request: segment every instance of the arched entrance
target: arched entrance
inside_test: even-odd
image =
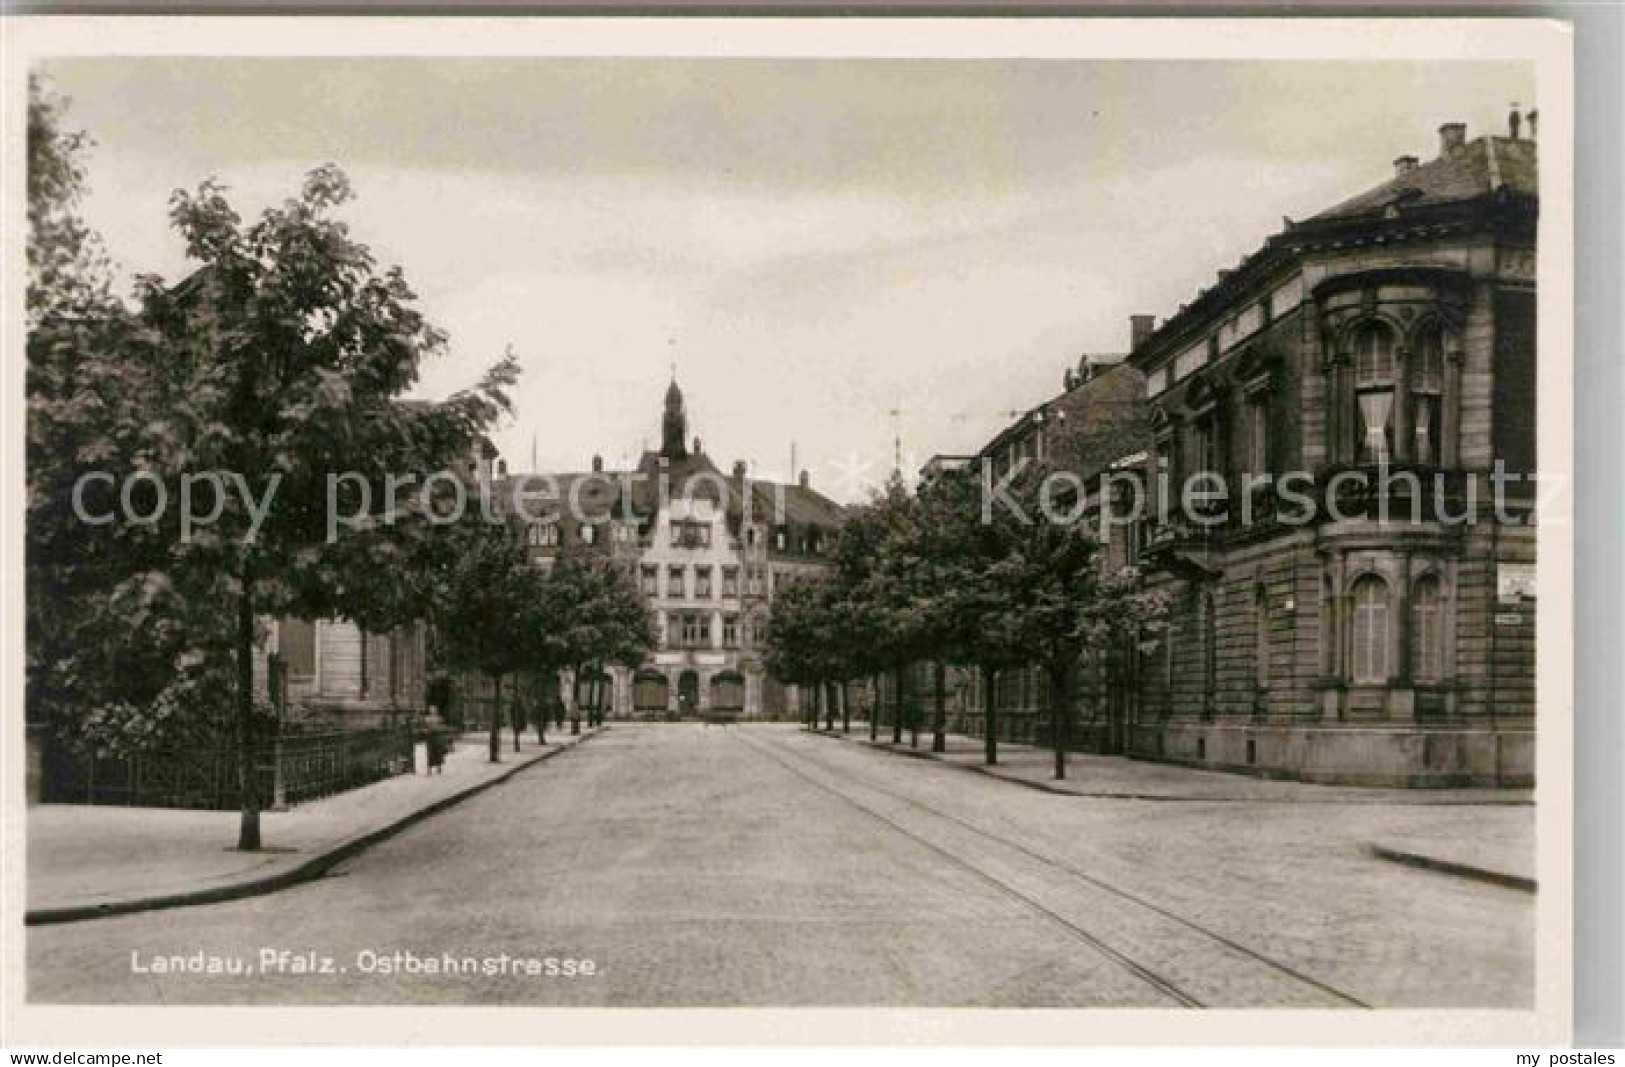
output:
[[[726,711],[742,711],[745,703],[745,681],[742,675],[735,671],[722,671],[712,676],[710,683],[710,705],[713,710]]]
[[[678,684],[678,695],[679,711],[685,715],[697,713],[699,707],[699,678],[697,672],[690,670],[685,670],[679,675]]]
[[[667,677],[659,671],[644,669],[636,674],[633,688],[634,708],[638,713],[661,714],[668,710],[670,685]]]
[[[611,676],[605,671],[588,669],[576,678],[575,691],[576,707],[582,711],[589,713],[589,719],[600,720],[609,709],[613,693]]]

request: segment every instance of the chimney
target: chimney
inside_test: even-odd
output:
[[[1511,106],[1508,118],[1509,136],[1511,140],[1516,141],[1520,139],[1520,133],[1522,122],[1522,116],[1519,110],[1519,106],[1515,101]]]
[[[1394,178],[1400,178],[1414,170],[1420,164],[1417,156],[1407,154],[1397,157],[1394,161]]]
[[[798,482],[801,488],[808,488],[810,484],[809,472],[804,469],[799,473]]]
[[[736,460],[733,466],[733,478],[741,480],[745,479],[747,471],[746,463],[742,460]]]
[[[1155,329],[1156,315],[1146,314],[1135,314],[1130,316],[1131,332],[1131,340],[1130,351],[1137,350]]]
[[[507,472],[507,466],[506,461],[502,459],[498,459],[496,465],[496,472],[498,476],[506,476]]]
[[[1452,154],[1464,146],[1466,138],[1466,124],[1461,122],[1450,122],[1439,126],[1440,148],[1440,156],[1445,157]]]
[[[1532,141],[1536,140],[1537,134],[1538,110],[1531,109],[1526,116],[1529,132],[1529,139]]]
[[[603,457],[599,454],[595,454],[592,458],[592,462],[591,466],[594,473],[601,473],[603,470]]]
[[[700,438],[697,436],[693,439],[692,452],[697,455],[702,454],[702,443]]]

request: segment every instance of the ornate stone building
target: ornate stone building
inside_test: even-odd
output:
[[[1083,749],[1322,782],[1414,785],[1527,784],[1533,779],[1534,703],[1535,242],[1538,189],[1534,119],[1514,116],[1507,135],[1468,140],[1460,123],[1445,124],[1434,159],[1399,158],[1388,181],[1274,235],[1165,322],[1134,315],[1130,358],[1148,416],[1144,447],[1093,473],[1092,508],[1111,507],[1119,522],[1105,527],[1104,566],[1138,565],[1172,599],[1171,629],[1130,649],[1100,657],[1080,678],[1074,736]],[[1013,670],[994,679],[1005,738],[1047,742],[1050,709],[1030,671]],[[980,451],[997,464],[1039,451],[1050,402],[1014,423]],[[979,734],[982,678],[962,670],[950,674],[951,722]]]
[[[510,498],[513,482],[522,477],[552,498],[526,530],[533,556],[544,567],[565,546],[608,554],[622,566],[648,599],[660,644],[644,664],[610,669],[611,715],[658,718],[734,713],[746,717],[780,717],[798,714],[801,695],[765,672],[760,649],[772,596],[786,583],[823,569],[843,515],[839,506],[812,488],[804,471],[792,485],[755,480],[739,461],[725,473],[712,462],[698,438],[689,439],[685,398],[674,379],[665,395],[660,449],[645,451],[632,470],[607,470],[598,456],[586,472],[500,476],[501,498]]]
[[[1532,474],[1535,470],[1535,237],[1538,206],[1536,147],[1515,116],[1508,135],[1467,140],[1462,124],[1444,125],[1435,159],[1399,158],[1391,179],[1306,221],[1292,222],[1142,340],[1130,359],[1145,375],[1154,431],[1149,475],[1177,487],[1206,472],[1222,476],[1226,491],[1150,521],[1141,559],[1175,600],[1173,631],[1137,670],[1137,696],[1125,746],[1134,755],[1323,781],[1397,784],[1528,783],[1533,773],[1534,683]]]

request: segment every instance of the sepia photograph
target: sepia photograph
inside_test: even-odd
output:
[[[650,27],[309,21],[279,36],[258,20],[177,20],[172,37],[39,31],[8,42],[9,404],[20,430],[14,708],[7,739],[8,1010],[282,1007],[279,1043],[306,1041],[302,1008],[437,1008],[402,1041],[449,1040],[471,1006],[549,1009],[520,1043],[564,1039],[569,1009],[592,1009],[601,1035],[652,1009],[980,1009],[940,1032],[991,1033],[1043,1008],[1055,1042],[1154,1041],[1191,1018],[1268,1008],[1267,1034],[1403,1016],[1410,1042],[1551,1039],[1566,1008],[1569,719],[1567,427],[1570,182],[1568,43],[1558,24],[1469,22],[1414,39],[1378,19],[1288,29],[1266,23],[893,25],[697,25],[664,46]]]

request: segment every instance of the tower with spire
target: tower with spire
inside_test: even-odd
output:
[[[661,454],[672,461],[684,459],[688,455],[686,443],[687,423],[683,396],[674,375],[666,393],[662,427],[662,441]]]

